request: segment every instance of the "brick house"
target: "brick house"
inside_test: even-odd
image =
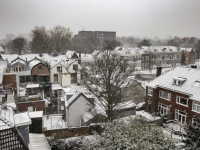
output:
[[[28,112],[39,111],[43,111],[44,116],[45,114],[45,101],[33,101],[31,102],[22,102],[17,104],[18,110],[20,112],[25,112],[30,111]]]
[[[31,67],[31,72],[32,82],[35,84],[40,84],[42,87],[44,91],[45,92],[49,92],[50,86],[51,88],[50,77],[50,71],[47,63],[40,61],[36,59],[34,60],[32,60],[29,64],[30,69]]]
[[[200,89],[199,91],[200,83],[200,71],[195,68],[188,68],[178,67],[166,73],[159,76],[155,79],[148,83],[146,89],[146,111],[157,114],[164,115],[171,113],[173,118],[178,121],[184,124],[189,124],[189,123],[194,121],[197,116],[200,116]],[[160,69],[157,73],[160,74],[161,68]]]

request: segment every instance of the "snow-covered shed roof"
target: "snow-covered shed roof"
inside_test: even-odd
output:
[[[29,115],[28,112],[23,112],[25,113],[14,114],[15,126],[19,126],[28,125],[32,123]]]
[[[52,84],[52,90],[56,90],[63,89],[61,85],[59,84]]]
[[[29,112],[30,119],[31,118],[42,118],[43,114],[43,111],[35,111],[33,112]]]
[[[117,105],[115,109],[118,110],[126,109],[136,107],[136,104],[132,101],[124,101],[126,102],[122,102]]]
[[[181,93],[185,94],[190,96],[190,99],[200,101],[200,86],[196,86],[195,82],[196,83],[200,82],[200,70],[192,68],[178,67],[176,67],[176,68],[166,73],[161,75],[150,82],[149,83],[148,82],[146,86],[154,88],[159,87],[167,89]],[[173,84],[173,80],[177,78],[178,77],[184,78],[187,80],[181,85],[179,85]]]

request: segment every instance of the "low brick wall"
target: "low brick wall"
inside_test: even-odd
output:
[[[88,125],[87,127],[71,128],[66,128],[60,129],[50,130],[44,131],[44,134],[46,137],[51,136],[53,135],[55,139],[65,138],[77,136],[86,135],[90,135],[90,128]]]

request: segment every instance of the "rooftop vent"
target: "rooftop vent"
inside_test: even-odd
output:
[[[200,85],[200,81],[195,81],[193,85],[195,87],[199,87]]]

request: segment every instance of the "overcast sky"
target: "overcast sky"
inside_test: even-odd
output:
[[[0,39],[5,38],[5,34],[15,34],[16,36],[20,33],[30,33],[35,26],[44,26],[49,29],[57,25],[59,25],[70,28],[73,33],[76,34],[83,29],[86,31],[116,31],[117,36],[136,36],[153,38],[156,36],[163,38],[167,38],[169,35],[182,37],[187,36],[192,36],[200,38],[200,0],[0,0]]]

